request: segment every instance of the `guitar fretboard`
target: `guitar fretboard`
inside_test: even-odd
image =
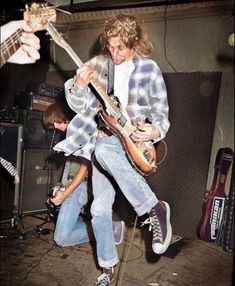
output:
[[[91,85],[99,96],[104,102],[107,111],[111,114],[117,118],[123,117],[123,116],[120,110],[115,104],[115,103],[105,91],[103,87],[99,82],[99,81],[93,78],[90,82]],[[78,67],[79,68],[84,64],[75,52],[71,47],[65,40],[53,25],[54,24],[50,23],[47,28],[48,33],[50,34],[56,43],[60,46],[65,49],[70,56]]]
[[[2,67],[7,61],[11,56],[13,54],[18,50],[21,45],[20,38],[23,32],[20,28],[19,30],[18,30],[4,41],[3,42],[0,46],[1,50],[1,60],[0,67]]]

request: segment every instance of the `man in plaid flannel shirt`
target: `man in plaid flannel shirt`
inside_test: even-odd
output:
[[[137,18],[127,15],[119,15],[108,20],[102,35],[103,44],[105,53],[93,58],[76,71],[76,76],[65,83],[66,98],[69,105],[76,113],[82,116],[84,120],[81,124],[80,132],[85,142],[76,143],[81,145],[89,141],[89,137],[96,136],[97,132],[95,124],[95,119],[99,109],[96,96],[89,84],[93,78],[101,84],[108,94],[113,92],[121,103],[123,111],[128,115],[132,123],[136,128],[132,135],[136,141],[150,142],[154,143],[160,141],[165,137],[170,125],[168,118],[169,109],[165,84],[160,70],[157,64],[149,58],[152,47],[150,38],[143,25]],[[94,285],[101,286],[109,286],[114,278],[114,267],[119,261],[112,231],[112,207],[115,197],[115,191],[109,177],[111,175],[139,216],[147,213],[149,217],[143,224],[150,224],[150,229],[153,233],[152,246],[154,252],[158,254],[165,252],[171,242],[172,230],[170,222],[170,208],[167,202],[158,200],[155,194],[150,188],[142,175],[131,164],[119,138],[102,129],[98,134],[98,138],[94,149],[93,172],[92,178],[94,199],[91,208],[93,230],[96,238],[97,246],[97,255],[99,266],[103,268],[103,273],[98,278]]]
[[[57,144],[52,148],[57,151],[64,152],[67,157],[63,173],[62,179],[60,184],[53,188],[53,192],[52,197],[48,199],[47,203],[49,208],[49,213],[56,223],[54,234],[54,239],[57,244],[63,247],[85,243],[93,239],[92,232],[88,232],[89,227],[88,226],[89,220],[85,222],[80,217],[82,209],[84,209],[88,202],[89,185],[91,152],[94,148],[95,136],[91,136],[91,139],[84,146],[80,146],[83,141],[85,140],[79,141],[79,145],[76,144],[80,137],[79,129],[82,121],[80,115],[75,115],[64,101],[57,100],[54,104],[51,104],[43,114],[43,123],[46,128],[53,128],[66,133],[66,138]],[[122,243],[125,226],[124,221],[113,221],[112,224],[116,245]],[[76,138],[74,141],[70,138]],[[74,124],[76,128],[73,128]],[[54,206],[60,206],[58,208]]]

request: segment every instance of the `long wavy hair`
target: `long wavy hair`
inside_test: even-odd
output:
[[[107,46],[111,37],[119,36],[124,44],[129,48],[134,49],[136,53],[144,57],[150,56],[153,50],[153,46],[152,41],[149,34],[146,30],[143,21],[136,17],[129,15],[121,14],[109,19],[105,23],[105,28],[103,33],[101,36],[101,43],[103,52],[107,52]]]

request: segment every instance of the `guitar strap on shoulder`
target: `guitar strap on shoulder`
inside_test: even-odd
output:
[[[114,65],[110,57],[109,56],[108,65],[108,80],[107,91],[108,95],[114,95]]]
[[[112,61],[110,55],[108,58],[107,76],[107,88],[106,92],[108,96],[113,96],[114,94],[114,65]],[[107,129],[107,125],[105,123],[103,119],[102,120],[100,115],[98,118],[98,129],[104,131],[106,134],[111,135],[113,134]],[[97,99],[97,109],[99,110],[99,114],[103,112],[104,110],[104,108],[101,102]]]
[[[107,91],[106,91],[109,96],[114,95],[114,65],[110,57],[109,56],[108,63],[108,67],[107,71],[108,69],[107,80]],[[103,109],[103,107],[100,101],[97,98],[97,109],[100,111],[104,110]]]

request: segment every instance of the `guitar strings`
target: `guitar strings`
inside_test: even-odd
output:
[[[1,47],[3,44],[3,48],[1,48],[1,51],[6,50],[8,50],[8,46],[7,48],[6,45],[10,46],[10,45],[12,46],[17,39],[19,42],[19,37],[22,35],[23,31],[21,28],[20,30],[17,30],[16,33],[15,31],[13,35],[8,38],[2,43],[1,42]]]
[[[135,142],[132,138],[131,134],[132,135],[136,128],[130,121],[128,121],[122,113],[120,109],[110,97],[109,98],[102,86],[95,78],[90,81],[90,83],[94,88],[105,104],[107,109],[108,109],[107,103],[110,105],[111,109],[110,111],[114,113],[113,116],[115,116],[120,125],[125,128],[128,133],[129,137],[137,147],[139,147],[147,159],[147,155],[144,154],[146,154],[151,155],[148,149],[147,142]],[[83,63],[74,51],[57,30],[52,23],[49,23],[47,30],[50,35],[54,41],[55,42],[60,46],[66,50],[78,67],[79,69],[83,64]],[[146,161],[149,161],[150,157],[149,159]]]
[[[110,102],[109,103],[116,115],[116,117],[121,118],[119,117],[123,116],[120,110],[115,104],[114,102],[110,100],[106,93],[103,89],[103,87],[96,79],[92,79],[94,80],[91,80],[91,84],[93,85],[95,89],[101,97],[102,99],[105,98],[107,99],[105,100]],[[73,50],[69,50],[67,49],[71,47],[69,45],[65,47],[64,44],[66,44],[66,41],[64,41],[63,37],[59,34],[57,30],[52,23],[50,23],[47,30],[48,32],[57,44],[61,46],[60,38],[61,39],[63,40],[63,44],[62,46],[69,54],[71,57],[71,54],[70,53],[74,51]],[[83,63],[77,55],[75,53],[76,57],[72,57],[79,68]],[[135,129],[135,127],[131,125],[132,126],[125,126],[126,130],[129,134],[132,134]]]
[[[4,65],[11,56],[13,54],[11,49],[13,48],[15,53],[18,49],[19,49],[21,45],[20,40],[20,36],[22,35],[23,31],[20,29],[14,33],[14,34],[9,37],[2,43],[1,44],[1,67]]]
[[[102,86],[97,80],[93,80],[92,83],[99,94],[103,94],[103,97],[106,97],[110,104],[117,117],[119,117],[123,116],[120,110],[116,105],[114,101],[110,100],[110,97],[107,97],[106,93],[103,91],[103,87]],[[125,127],[125,128],[129,135],[131,135],[136,129],[136,127],[129,123],[127,119],[127,121]],[[148,148],[147,147],[145,142],[137,142],[137,144],[141,144],[144,148]],[[165,159],[165,156],[164,157]],[[162,163],[162,160],[161,161]]]
[[[63,37],[59,34],[57,30],[51,22],[48,26],[47,30],[48,32],[56,43],[67,51],[72,58],[74,60],[78,67],[80,67],[83,63],[77,55],[73,50],[66,42]],[[123,116],[125,120],[125,116],[122,113],[119,108],[115,103],[106,93],[104,90],[102,85],[95,79],[94,79],[92,80],[91,81],[91,85],[95,88],[96,92],[100,95],[101,98],[107,101],[115,114],[115,116],[117,120],[121,118]],[[127,119],[125,123],[125,128],[129,135],[132,135],[133,133],[136,129],[136,127],[131,124]],[[146,142],[136,142],[137,146],[138,144],[140,148],[146,149],[144,150],[142,151],[146,151],[147,148],[148,149]],[[159,165],[162,161],[157,164]]]
[[[16,41],[19,42],[20,46],[22,45],[20,41],[20,37],[22,36],[23,32],[23,30],[22,29],[18,29],[17,31],[12,34],[14,35],[9,36],[6,40],[1,43],[1,54],[4,53],[10,49],[8,48],[15,47],[15,43]],[[30,22],[30,25],[35,25],[38,21],[38,19],[34,19],[34,20]]]
[[[118,108],[113,100],[112,99],[111,101],[109,96],[107,96],[106,92],[104,92],[102,85],[96,80],[92,80],[92,83],[97,91],[98,91],[98,93],[103,95],[103,97],[106,97],[106,100],[110,102],[109,103],[111,107],[115,113],[117,117],[119,117],[123,116],[119,108]],[[134,129],[133,130],[134,126],[125,126],[125,127],[129,134],[133,133]],[[100,97],[102,98],[102,96]],[[127,121],[128,123],[128,120]]]

